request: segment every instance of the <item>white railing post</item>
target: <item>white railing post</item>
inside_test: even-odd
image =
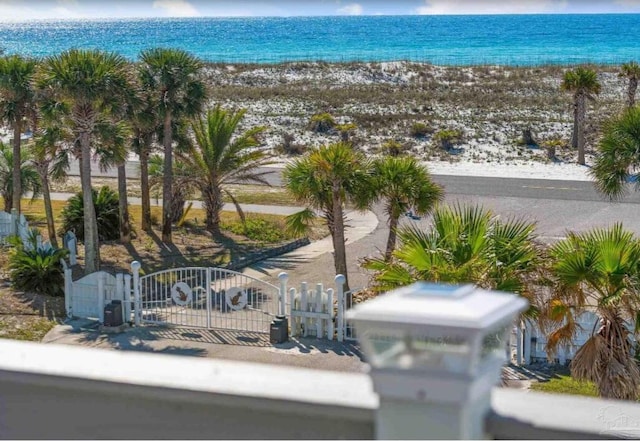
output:
[[[323,290],[323,286],[321,282],[316,285],[315,302],[315,312],[320,313],[324,312],[322,302]],[[323,319],[319,317],[315,318],[316,324],[316,338],[323,338],[323,329],[324,331],[323,323]]]
[[[307,289],[307,282],[302,282],[301,285],[300,308],[301,312],[309,312],[308,302],[307,295],[308,294]],[[305,316],[302,321],[303,325],[302,336],[307,338],[308,334],[309,322],[309,318]]]
[[[334,291],[331,287],[326,291],[327,297],[327,303],[326,301],[327,309],[328,314],[329,312],[329,317],[327,327],[327,335],[329,340],[334,340],[334,317],[335,317],[333,305]]]
[[[282,272],[277,276],[280,282],[279,299],[279,314],[284,316],[286,313],[286,302],[287,284],[289,276],[286,272]]]
[[[18,233],[18,218],[17,211],[14,207],[11,210],[11,220],[10,231],[10,235],[17,235]]]
[[[124,323],[129,323],[131,320],[131,275],[125,273],[124,278],[124,303],[123,307],[124,319]]]
[[[98,305],[98,312],[99,322],[104,325],[104,316],[105,294],[105,286],[106,278],[104,273],[100,273],[98,279],[97,283]]]
[[[70,240],[69,241],[67,245],[69,250],[69,257],[70,263],[72,266],[77,264],[77,240],[75,237]]]
[[[337,293],[337,339],[340,343],[344,340],[345,328],[345,324],[344,317],[345,307],[344,286],[346,279],[344,275],[339,274],[335,276],[335,280]]]
[[[124,297],[124,278],[122,273],[116,273],[115,299],[120,300],[122,308],[121,309],[123,324],[125,321]]]
[[[294,316],[294,312],[296,309],[296,289],[292,287],[289,291],[289,295],[290,303],[289,307],[290,327],[290,337],[294,337],[297,335],[299,327],[299,322],[298,317]]]
[[[134,322],[136,326],[140,326],[142,312],[141,309],[141,298],[139,284],[140,280],[140,276],[139,272],[142,265],[137,261],[133,261],[131,265],[133,280],[134,302],[135,311],[134,309]]]
[[[72,318],[72,301],[73,297],[72,288],[73,288],[72,273],[71,269],[67,266],[66,262],[63,258],[61,261],[62,263],[64,275],[64,281],[65,303],[65,308],[67,317]]]

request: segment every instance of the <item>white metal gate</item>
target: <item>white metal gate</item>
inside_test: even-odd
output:
[[[169,324],[190,327],[213,328],[268,333],[273,316],[284,313],[284,300],[281,296],[281,288],[240,273],[220,268],[194,267],[165,270],[143,276],[139,275],[139,263],[132,264],[135,306],[135,322],[140,323]],[[283,288],[282,293],[286,292],[286,274],[281,274],[280,278]]]

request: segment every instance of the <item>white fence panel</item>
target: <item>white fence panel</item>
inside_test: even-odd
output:
[[[65,280],[65,290],[70,292],[65,292],[65,296],[68,302],[67,307],[68,314],[74,317],[85,318],[91,318],[103,320],[104,306],[112,300],[125,300],[124,290],[116,288],[117,284],[116,277],[104,271],[100,271],[88,275],[76,281]],[[68,269],[65,273],[66,278],[70,278],[72,273]]]

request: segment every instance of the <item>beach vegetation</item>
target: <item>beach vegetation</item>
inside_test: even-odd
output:
[[[12,156],[13,160],[12,169],[13,194],[9,204],[10,208],[14,208],[21,213],[20,199],[24,193],[20,177],[22,165],[21,160],[22,156],[21,151],[21,138],[23,131],[32,130],[37,116],[38,95],[34,80],[38,64],[36,60],[18,55],[9,55],[0,57],[0,119],[11,127],[13,134],[12,142],[13,152]],[[4,205],[7,206],[7,198]]]
[[[333,116],[330,113],[325,112],[316,114],[311,117],[309,127],[311,131],[318,133],[327,133],[334,129],[336,125],[336,122]]]
[[[304,154],[307,149],[307,146],[303,144],[295,143],[295,138],[292,134],[288,133],[283,133],[282,138],[282,142],[275,151],[278,153],[283,154],[291,156],[296,156]]]
[[[383,292],[424,280],[446,283],[473,283],[482,288],[511,292],[524,296],[533,305],[536,294],[532,281],[536,279],[542,259],[541,250],[536,241],[535,224],[529,221],[514,219],[501,219],[489,210],[477,205],[464,205],[458,204],[453,206],[439,205],[433,212],[431,225],[427,228],[411,225],[398,229],[399,245],[390,259],[378,258],[365,259],[363,266],[374,271],[372,290]],[[533,318],[536,314],[536,307],[532,306],[526,315]]]
[[[207,94],[205,85],[201,78],[202,62],[192,55],[181,49],[151,48],[143,51],[140,55],[140,60],[142,64],[141,81],[143,87],[155,91],[158,97],[157,104],[158,115],[162,121],[162,134],[164,166],[163,187],[163,208],[162,241],[166,243],[172,243],[172,224],[173,220],[171,206],[173,178],[173,131],[176,121],[197,116],[202,110],[205,103]]]
[[[598,79],[596,71],[592,69],[583,67],[578,67],[565,73],[561,85],[561,90],[573,93],[573,116],[572,147],[578,150],[578,164],[585,165],[585,139],[586,107],[587,101],[595,101],[595,96],[601,92],[601,85]]]
[[[72,49],[50,57],[44,61],[38,74],[38,87],[47,91],[47,99],[45,105],[50,112],[49,118],[55,118],[58,124],[67,127],[73,134],[73,154],[80,162],[80,171],[84,212],[84,223],[85,273],[89,274],[100,269],[99,242],[97,220],[92,198],[91,171],[91,158],[94,151],[106,162],[121,162],[122,158],[115,158],[124,152],[96,142],[100,132],[109,132],[111,126],[120,122],[126,109],[128,99],[135,95],[130,81],[129,64],[122,56],[97,50],[84,50]]]
[[[361,211],[366,210],[375,198],[375,188],[372,181],[372,162],[362,153],[354,150],[350,144],[339,142],[314,148],[302,157],[296,159],[286,166],[282,174],[285,187],[298,201],[306,205],[306,209],[287,217],[287,227],[294,234],[302,234],[307,230],[316,216],[316,212],[320,212],[326,223],[333,241],[335,273],[346,276],[345,291],[349,291],[349,285],[345,239],[346,215],[343,207],[348,204]]]
[[[12,248],[9,252],[8,266],[11,283],[17,289],[52,296],[64,296],[64,278],[61,260],[65,257],[68,251],[66,249],[37,247],[35,239],[37,232],[32,232],[31,237],[31,246],[27,247],[20,245]]]
[[[119,212],[119,201],[118,194],[107,186],[103,186],[99,190],[93,189],[91,191],[93,204],[96,214],[98,229],[98,234],[100,241],[110,241],[119,239],[119,225],[120,221]],[[68,199],[67,203],[61,211],[62,227],[64,231],[73,231],[79,241],[85,241],[84,218],[84,199],[81,192]]]
[[[640,78],[640,64],[634,61],[630,61],[632,62],[623,63],[620,68],[619,77],[624,78],[628,80],[627,91],[627,107],[635,107],[635,99],[636,93],[638,86],[638,81]]]
[[[394,139],[390,139],[382,143],[377,152],[389,156],[396,157],[404,155],[408,153],[410,149],[410,145],[407,143],[403,143]]]
[[[594,382],[600,396],[606,398],[636,400],[640,392],[640,370],[632,354],[632,336],[637,336],[640,306],[640,297],[638,293],[638,279],[640,275],[640,242],[631,232],[624,230],[620,223],[608,228],[596,228],[584,233],[569,233],[566,238],[552,246],[549,252],[550,260],[550,280],[553,288],[550,296],[540,310],[540,324],[547,337],[546,351],[551,356],[562,346],[570,343],[579,330],[578,316],[587,311],[595,314],[598,318],[589,337],[576,353],[570,365],[571,375],[575,380]],[[635,322],[635,328],[629,328],[625,321]]]
[[[444,192],[442,187],[433,182],[426,167],[418,163],[415,158],[407,156],[398,157],[386,156],[375,161],[373,165],[373,173],[376,199],[384,203],[384,211],[387,216],[389,225],[389,231],[384,259],[390,261],[396,246],[396,240],[400,217],[408,213],[414,216],[424,216],[429,214],[439,202],[443,200]]]
[[[260,145],[259,136],[266,128],[259,126],[239,132],[239,127],[247,110],[242,109],[237,111],[226,110],[218,105],[209,111],[202,117],[191,124],[195,142],[186,150],[178,153],[180,162],[190,171],[187,179],[200,190],[206,215],[205,223],[207,230],[216,236],[220,235],[220,214],[224,206],[223,195],[229,197],[234,204],[240,217],[244,220],[244,213],[230,189],[229,185],[251,183],[269,185],[264,176],[270,172],[257,169],[271,163],[269,154]]]
[[[457,129],[444,129],[439,131],[435,134],[433,139],[440,145],[440,147],[446,151],[450,151],[452,149],[457,145],[462,142],[463,138],[463,132]]]
[[[357,130],[357,125],[353,123],[346,123],[342,124],[339,124],[334,127],[338,132],[340,136],[342,142],[349,142],[351,136]]]
[[[433,128],[426,123],[422,122],[416,122],[411,125],[410,136],[417,138],[423,138],[432,133],[433,133]]]
[[[613,117],[604,124],[602,137],[597,148],[599,153],[589,174],[594,180],[597,191],[614,200],[620,200],[628,191],[627,183],[636,181],[636,189],[640,178],[640,129],[640,107],[632,107]]]
[[[13,157],[15,149],[8,145],[0,142],[0,193],[4,202],[4,211],[9,213],[14,205],[14,177],[13,168],[15,163]],[[19,150],[21,157],[19,163],[19,178],[21,193],[22,197],[33,191],[32,200],[40,196],[42,187],[39,175],[32,161],[31,151],[23,148]]]

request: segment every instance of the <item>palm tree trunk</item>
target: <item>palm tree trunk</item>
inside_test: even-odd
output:
[[[128,208],[126,173],[125,164],[124,162],[117,167],[118,181],[119,204],[120,226],[120,239],[121,243],[127,244],[131,242],[131,227]]]
[[[635,98],[636,92],[638,85],[638,78],[634,77],[630,77],[632,78],[629,78],[629,82],[627,94],[627,103],[628,107],[634,107],[635,105]]]
[[[210,185],[201,189],[202,196],[206,215],[205,225],[207,230],[211,232],[214,236],[218,236],[221,234],[220,225],[220,215],[223,207],[222,194],[219,189]]]
[[[583,93],[578,97],[577,116],[577,120],[578,122],[576,139],[577,137],[578,155],[578,164],[585,165],[585,138],[584,133],[585,129],[586,107],[586,98]]]
[[[340,199],[340,185],[333,184],[333,196],[332,196],[334,228],[334,234],[332,235],[334,250],[334,262],[336,274],[341,274],[345,276],[345,281],[344,288],[345,292],[350,291],[348,279],[347,262],[345,241],[344,232],[344,224],[343,217],[342,202]]]
[[[4,206],[4,210],[6,213],[10,213],[12,208],[12,194],[9,194],[8,192],[5,194],[3,194]]]
[[[573,105],[574,109],[573,128],[571,141],[571,145],[574,149],[578,148],[578,142],[577,135],[579,123],[578,124],[579,116],[579,106],[578,102],[580,97],[576,94],[574,97],[574,103]]]
[[[168,244],[172,243],[172,216],[171,209],[172,187],[173,178],[172,159],[172,128],[171,126],[172,118],[170,110],[167,110],[164,120],[164,134],[163,132],[164,156],[163,197],[163,214],[162,237],[162,241]]]
[[[100,267],[99,242],[97,227],[97,219],[92,195],[91,168],[90,132],[84,132],[80,134],[81,152],[81,186],[83,194],[84,214],[84,240],[85,262],[85,274],[89,274],[98,271]]]
[[[386,249],[385,256],[385,261],[390,261],[394,250],[396,245],[397,229],[399,222],[399,216],[393,212],[389,217],[389,232]]]
[[[12,208],[15,208],[19,214],[21,210],[22,183],[21,182],[21,141],[22,117],[18,114],[15,119],[13,126],[13,156],[12,179],[13,196],[12,199]]]
[[[58,247],[51,199],[48,171],[48,163],[38,164],[38,170],[42,183],[42,187],[46,218],[49,241],[54,248]]]
[[[146,135],[143,139],[143,145],[140,154],[140,171],[141,193],[141,208],[142,212],[141,221],[141,229],[148,232],[151,228],[151,209],[149,185],[149,173],[148,168],[149,150],[147,142],[147,138]]]

